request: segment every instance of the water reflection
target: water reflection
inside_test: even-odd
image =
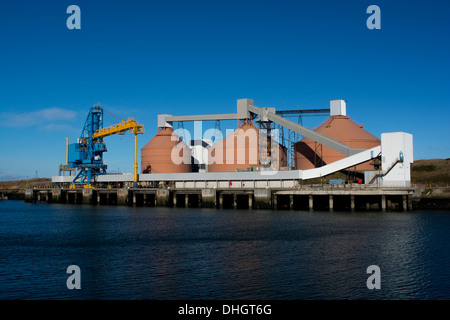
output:
[[[0,289],[0,298],[102,299],[450,299],[450,282],[446,272],[450,264],[448,249],[450,220],[448,212],[379,213],[303,212],[292,211],[232,210],[101,207],[69,205],[27,205],[21,202],[1,203],[0,228]],[[72,264],[79,265],[82,273],[82,289],[77,292],[67,290],[65,269]],[[382,290],[368,290],[366,268],[374,264],[381,267]]]

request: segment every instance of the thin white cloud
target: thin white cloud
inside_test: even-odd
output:
[[[62,121],[66,122],[75,118],[77,114],[77,112],[60,108],[49,108],[45,109],[23,113],[18,113],[4,112],[0,113],[0,125],[6,127],[19,127],[42,126],[49,128],[52,126],[55,128],[62,125]]]
[[[66,124],[54,123],[49,123],[45,125],[42,128],[48,131],[72,131],[74,128],[70,125]]]

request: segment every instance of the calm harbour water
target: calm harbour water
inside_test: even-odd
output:
[[[440,211],[400,213],[362,212],[316,212],[286,211],[147,208],[45,204],[27,204],[21,201],[1,201],[0,206],[0,299],[253,299],[450,299],[450,232],[450,211]],[[78,265],[81,270],[81,290],[69,290],[66,286],[67,275],[66,270],[69,265]],[[381,270],[381,290],[369,290],[365,284],[369,276],[365,271],[369,265],[378,265]]]

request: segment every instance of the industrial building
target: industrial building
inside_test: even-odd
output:
[[[146,174],[169,173],[182,173],[191,171],[191,150],[185,142],[180,139],[171,127],[162,127],[157,133],[141,150],[141,167],[142,173]],[[173,150],[177,149],[179,155],[182,159],[182,161],[178,163],[174,163],[171,159]]]
[[[346,102],[342,100],[335,100],[330,102],[331,108],[330,117],[314,131],[336,140],[354,148],[365,149],[369,149],[381,145],[381,140],[365,130],[362,125],[355,123],[346,113]],[[323,146],[315,141],[305,137],[295,144],[296,169],[302,169],[300,170],[310,169],[332,163],[345,157],[344,155],[326,146]],[[371,160],[356,166],[356,170],[374,170],[374,166],[371,164]]]
[[[405,133],[383,133],[380,139],[369,133],[360,125],[347,116],[346,100],[330,100],[330,116],[318,129],[312,130],[278,115],[275,108],[261,108],[254,106],[253,101],[249,99],[239,99],[237,105],[237,114],[201,115],[175,116],[163,114],[158,116],[158,126],[161,131],[172,127],[174,122],[199,121],[237,120],[242,121],[242,125],[230,135],[209,148],[208,172],[201,175],[201,179],[208,179],[208,173],[212,173],[229,172],[256,171],[251,168],[267,165],[267,160],[278,160],[277,166],[272,166],[263,174],[269,176],[275,176],[278,171],[288,170],[288,173],[281,173],[296,179],[306,180],[318,177],[323,177],[335,172],[350,168],[363,171],[370,171],[377,175],[377,179],[371,179],[365,183],[374,183],[385,186],[399,186],[408,187],[410,183],[410,165],[413,160],[412,135]],[[287,151],[291,146],[284,146],[277,140],[271,139],[270,149],[260,150],[263,145],[259,131],[262,127],[270,140],[269,133],[275,123],[304,137],[299,141],[290,141],[294,146],[294,153],[295,161],[292,166],[286,167],[287,161]],[[249,139],[243,144],[238,143],[240,135]],[[171,169],[161,173],[179,172]],[[147,153],[143,152],[142,159],[143,164]],[[255,122],[261,125],[259,129],[255,126]],[[188,165],[183,172],[188,173]],[[262,174],[254,172],[255,177]],[[156,150],[148,152],[157,154]],[[268,152],[266,157],[260,157]],[[149,178],[142,176],[143,180]],[[180,149],[185,150],[184,145]],[[272,156],[277,153],[277,157]]]
[[[371,134],[347,115],[347,105],[345,100],[330,100],[330,109],[310,110],[279,110],[269,107],[256,107],[252,99],[238,99],[236,113],[176,116],[165,114],[158,114],[158,131],[141,150],[141,169],[138,175],[136,162],[135,173],[118,175],[97,173],[88,181],[79,182],[71,176],[60,175],[52,178],[53,185],[74,192],[82,187],[90,202],[96,191],[98,195],[94,202],[101,203],[102,188],[117,188],[116,199],[123,198],[126,203],[149,203],[147,196],[152,197],[151,203],[163,203],[178,206],[181,200],[184,204],[194,203],[211,204],[218,207],[223,205],[224,197],[234,196],[232,203],[237,204],[244,197],[251,208],[262,201],[276,207],[286,195],[292,208],[298,197],[320,195],[329,197],[328,207],[332,210],[334,202],[333,197],[347,197],[345,201],[349,208],[355,208],[357,201],[353,198],[358,194],[367,197],[378,195],[379,208],[384,209],[390,203],[397,203],[406,210],[410,192],[410,167],[413,160],[413,143],[411,134],[400,132],[382,133],[380,139]],[[209,138],[184,141],[177,134],[173,124],[195,121],[218,121],[235,120],[238,124],[238,128],[227,134],[222,140],[213,142]],[[349,182],[345,185],[330,185],[313,188],[308,183],[311,179],[324,177],[350,169],[359,171],[363,177],[356,186]],[[324,112],[329,112],[329,117],[317,129],[310,129],[285,117],[286,114]],[[96,150],[96,163],[103,169],[99,156],[106,150],[103,141],[93,139],[93,143],[99,143],[102,148]],[[142,133],[142,126],[135,122],[134,127],[124,128],[135,134]],[[96,123],[91,135],[102,137],[97,131],[103,130]],[[395,192],[394,199],[386,200],[390,192]],[[309,198],[307,207],[312,208],[314,199]],[[366,199],[365,207],[375,200]],[[61,197],[61,193],[55,192],[55,199]],[[71,159],[80,157],[71,155]]]

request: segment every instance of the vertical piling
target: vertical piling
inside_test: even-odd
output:
[[[311,193],[309,196],[309,205],[308,207],[310,211],[313,211],[314,207],[313,206],[314,202],[313,200],[313,196]]]
[[[387,196],[383,195],[381,197],[381,203],[382,211],[385,212],[386,210],[386,197]]]
[[[177,207],[177,195],[178,194],[174,193],[173,198],[173,206],[176,207]]]
[[[51,192],[52,192],[52,202],[55,203],[60,203],[61,201],[61,189],[53,188]]]
[[[221,192],[219,195],[219,208],[222,209],[223,207],[223,195]]]
[[[254,192],[254,200],[255,208],[266,208],[264,209],[270,208],[271,196],[271,190],[269,189],[255,189]]]
[[[408,210],[411,211],[413,210],[413,204],[412,197],[410,196],[407,197],[408,205]]]
[[[202,189],[201,194],[201,206],[204,207],[216,207],[216,190],[214,189]],[[200,198],[199,196],[199,200],[200,202]]]
[[[128,200],[129,190],[124,188],[120,188],[122,189],[117,189],[117,204],[120,205],[126,205],[128,204]]]
[[[155,197],[156,206],[169,206],[170,195],[170,191],[166,189],[158,189]]]
[[[34,200],[34,193],[33,189],[26,189],[25,192],[25,202],[33,202]]]
[[[82,198],[82,201],[80,201],[84,204],[91,204],[92,202],[93,190],[91,189],[83,189],[81,194]]]

